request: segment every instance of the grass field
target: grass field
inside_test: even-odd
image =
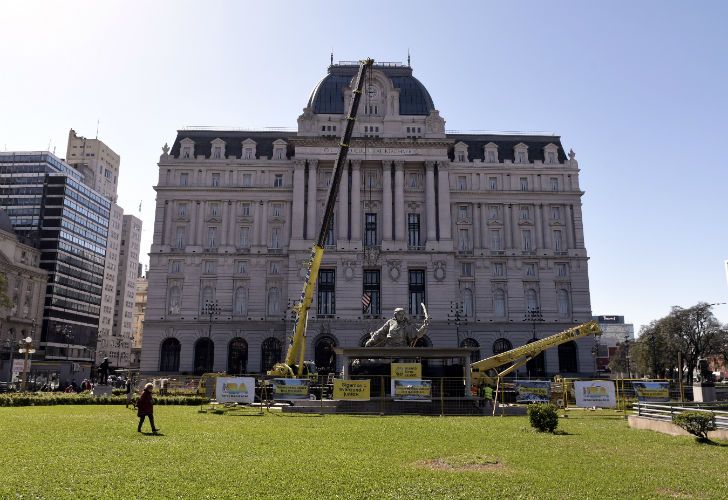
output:
[[[690,437],[672,437],[652,432],[629,429],[623,417],[606,412],[572,412],[558,424],[562,434],[540,434],[531,430],[526,417],[399,417],[293,416],[269,413],[262,416],[232,416],[198,413],[198,407],[156,407],[155,416],[163,435],[137,434],[135,412],[118,406],[58,406],[44,407],[0,408],[0,435],[2,439],[0,498],[359,498],[602,498],[671,498],[726,499],[728,490],[728,444],[699,445]]]

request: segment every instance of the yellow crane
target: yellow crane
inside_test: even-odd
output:
[[[370,58],[360,62],[348,113],[346,117],[346,127],[340,143],[327,198],[326,206],[318,238],[312,248],[305,280],[300,299],[293,308],[295,317],[293,328],[293,335],[284,361],[276,364],[268,372],[268,376],[293,378],[315,373],[315,364],[305,360],[306,327],[309,310],[312,302],[319,270],[324,251],[324,246],[329,228],[333,222],[335,205],[340,182],[344,171],[350,142],[354,128],[366,72],[373,66],[374,61]]]

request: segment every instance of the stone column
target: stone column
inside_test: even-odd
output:
[[[519,213],[518,207],[514,205],[511,209],[512,227],[512,240],[514,249],[522,249],[522,244],[518,222]]]
[[[316,222],[317,189],[317,160],[309,160],[308,193],[307,222],[306,239],[312,240],[317,238],[318,234],[318,228]]]
[[[362,241],[361,221],[361,170],[360,172],[361,161],[357,160],[352,161],[352,174],[351,197],[351,240],[358,242]]]
[[[186,242],[188,246],[189,245],[194,246],[198,245],[198,239],[201,232],[201,222],[203,214],[204,209],[204,205],[201,201],[197,201],[194,206],[194,214],[191,220],[191,230],[190,239]]]
[[[566,237],[566,241],[564,246],[564,250],[574,247],[574,240],[573,235],[574,235],[572,207],[568,203],[565,207],[565,215]]]
[[[438,177],[439,222],[440,230],[440,240],[452,240],[451,225],[450,189],[449,176],[447,166],[444,162],[438,162]]]
[[[482,247],[485,251],[490,249],[490,236],[488,227],[487,222],[487,207],[485,203],[483,203],[480,208],[481,218],[481,224],[482,226],[481,231],[481,235]]]
[[[258,222],[258,245],[267,248],[268,244],[267,236],[268,218],[268,201],[262,201],[257,205],[260,211],[256,219]]]
[[[392,196],[391,173],[391,162],[385,160],[383,163],[382,175],[383,181],[383,193],[382,197],[383,201],[383,231],[382,242],[391,241],[392,237]]]
[[[395,164],[395,197],[394,201],[395,213],[395,240],[399,242],[404,242],[405,238],[405,215],[404,192],[404,180],[403,161],[397,161]]]
[[[481,248],[481,204],[476,202],[473,206],[473,249],[477,250]]]
[[[543,224],[544,228],[543,232],[544,236],[544,244],[543,249],[551,249],[551,230],[548,219],[548,211],[547,207],[541,211],[542,219]]]
[[[435,194],[434,167],[434,162],[430,161],[426,161],[426,188],[425,197],[427,226],[427,243],[434,242],[437,238]]]
[[[512,235],[511,222],[512,224],[511,216],[512,204],[504,204],[503,222],[505,241],[505,249],[507,250],[512,248]]]
[[[305,160],[296,160],[294,168],[293,191],[292,231],[291,238],[297,240],[302,240],[304,237],[304,223],[305,191]]]
[[[164,218],[164,234],[162,244],[174,246],[172,239],[174,235],[172,227],[174,225],[173,221],[174,219],[173,215],[175,212],[176,207],[171,203],[169,201],[165,201],[163,206],[164,212],[163,216]]]
[[[348,222],[349,216],[348,212],[349,184],[348,163],[342,166],[343,170],[339,188],[338,201],[339,205],[338,218],[338,242],[343,242],[348,240]]]
[[[536,235],[535,236],[535,249],[543,249],[543,238],[542,211],[542,204],[535,204],[534,214],[535,228]]]

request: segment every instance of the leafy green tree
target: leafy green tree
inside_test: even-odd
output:
[[[698,364],[698,360],[713,354],[718,354],[724,330],[716,319],[707,303],[699,303],[693,307],[685,309],[678,307],[673,308],[669,317],[671,321],[671,331],[683,356],[687,370],[687,383],[693,383],[693,373]]]

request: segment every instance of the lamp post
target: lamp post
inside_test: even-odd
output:
[[[209,316],[208,339],[210,339],[207,345],[207,349],[206,364],[205,371],[212,371],[213,367],[210,363],[213,357],[211,337],[211,333],[214,315],[215,316],[219,315],[221,308],[216,300],[206,300],[203,309],[203,314],[204,314]]]
[[[630,342],[629,335],[625,333],[624,348],[624,352],[627,371],[627,378],[631,378],[630,355],[629,357]]]
[[[454,325],[456,333],[457,341],[457,347],[460,347],[459,327],[464,317],[463,312],[463,303],[460,301],[450,301],[450,311],[447,316],[447,322],[448,326]]]
[[[29,336],[19,342],[19,347],[18,352],[24,355],[23,375],[22,380],[21,391],[25,392],[27,385],[28,366],[29,356],[36,352],[33,343],[33,337]],[[33,320],[32,332],[31,335],[33,335],[35,331],[35,320]]]

